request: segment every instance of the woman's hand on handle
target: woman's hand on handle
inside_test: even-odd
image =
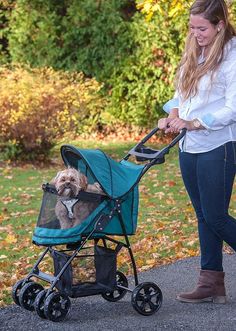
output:
[[[160,120],[159,118],[158,124],[158,128],[162,130],[166,130],[169,126],[169,122],[173,119],[169,118],[161,118]]]
[[[182,118],[175,118],[171,120],[168,125],[173,131],[171,132],[176,132],[176,133],[181,131],[181,130],[185,128],[189,131],[196,130],[200,130],[205,129],[197,119],[191,120],[190,121],[181,119]],[[194,123],[198,122],[197,123],[197,124]]]
[[[178,118],[178,108],[173,108],[170,112],[168,117],[166,118],[161,118],[158,122],[158,128],[162,130],[165,130],[165,133],[175,132],[174,130],[170,125],[171,121],[176,118]]]

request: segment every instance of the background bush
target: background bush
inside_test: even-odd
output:
[[[9,49],[11,56],[13,62],[20,62],[27,63],[32,66],[52,66],[56,69],[60,69],[76,71],[82,71],[88,76],[93,76],[100,80],[109,78],[113,70],[114,64],[119,66],[119,62],[123,60],[132,49],[129,40],[129,13],[136,10],[135,2],[131,0],[100,0],[96,1],[92,0],[78,0],[62,1],[52,0],[48,1],[40,0],[17,0],[16,5],[11,15],[10,24],[11,30],[8,36],[9,40]]]
[[[47,157],[51,148],[55,143],[57,138],[62,136],[66,132],[73,132],[78,134],[85,130],[89,132],[95,129],[101,112],[105,104],[104,100],[98,95],[102,86],[93,79],[85,78],[83,74],[72,73],[55,71],[49,68],[37,69],[27,69],[20,67],[16,67],[11,70],[3,67],[0,72],[0,141],[6,157],[12,159],[16,158],[27,159],[41,159]]]
[[[182,50],[183,42],[183,36],[187,28],[181,30],[181,24],[175,19],[168,17],[168,15],[158,16],[153,16],[152,21],[146,21],[142,14],[136,13],[132,20],[131,31],[131,35],[135,46],[133,52],[122,64],[122,66],[116,68],[109,82],[111,83],[111,100],[109,110],[112,114],[117,116],[124,122],[134,123],[139,126],[149,127],[154,125],[162,113],[163,115],[162,106],[173,95],[173,80]]]
[[[27,63],[33,66],[51,66],[56,69],[82,71],[87,77],[94,77],[99,81],[104,83],[104,93],[108,100],[108,106],[103,115],[103,120],[111,124],[117,121],[117,118],[124,123],[134,124],[140,126],[152,126],[158,118],[162,112],[162,106],[171,96],[173,92],[173,77],[181,52],[182,32],[186,31],[184,14],[182,23],[168,14],[171,7],[171,2],[164,3],[162,13],[156,13],[149,22],[146,17],[137,10],[135,1],[119,0],[104,1],[84,0],[79,1],[75,0],[67,1],[17,0],[15,8],[12,12],[10,23],[11,29],[9,36],[9,50],[13,61]]]

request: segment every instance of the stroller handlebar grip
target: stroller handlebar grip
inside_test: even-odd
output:
[[[155,128],[148,134],[137,144],[132,148],[124,158],[124,160],[128,160],[128,159],[130,155],[134,155],[139,162],[146,161],[151,161],[154,163],[163,163],[164,161],[163,159],[164,155],[168,153],[170,149],[171,148],[177,144],[184,136],[185,135],[187,130],[185,128],[181,130],[181,131],[170,143],[170,144],[165,147],[161,150],[156,150],[148,147],[144,145],[158,130],[159,132],[159,128]],[[159,160],[161,162],[156,162]]]

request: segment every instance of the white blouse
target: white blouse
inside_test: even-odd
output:
[[[216,148],[230,141],[236,141],[236,37],[233,37],[227,44],[225,48],[224,58],[214,76],[212,84],[210,74],[205,75],[200,79],[198,87],[198,92],[195,96],[183,101],[178,93],[175,94],[175,98],[168,102],[163,108],[167,112],[173,107],[179,108],[179,117],[185,120],[192,120],[197,118],[206,129],[202,130],[198,130],[188,131],[180,143],[181,150],[191,153],[197,153],[206,152]]]

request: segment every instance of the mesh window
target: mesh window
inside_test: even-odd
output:
[[[60,227],[60,223],[56,216],[55,212],[55,208],[57,201],[57,195],[52,193],[48,192],[45,191],[43,195],[43,196],[40,213],[38,219],[37,226],[40,227],[48,228],[53,229],[59,229]]]
[[[75,198],[67,200],[60,200],[58,196],[52,192],[44,191],[40,213],[38,219],[37,226],[50,229],[68,229],[80,225],[83,221],[87,219],[90,214],[99,206],[100,200],[97,201],[91,197],[81,199],[79,198]]]

